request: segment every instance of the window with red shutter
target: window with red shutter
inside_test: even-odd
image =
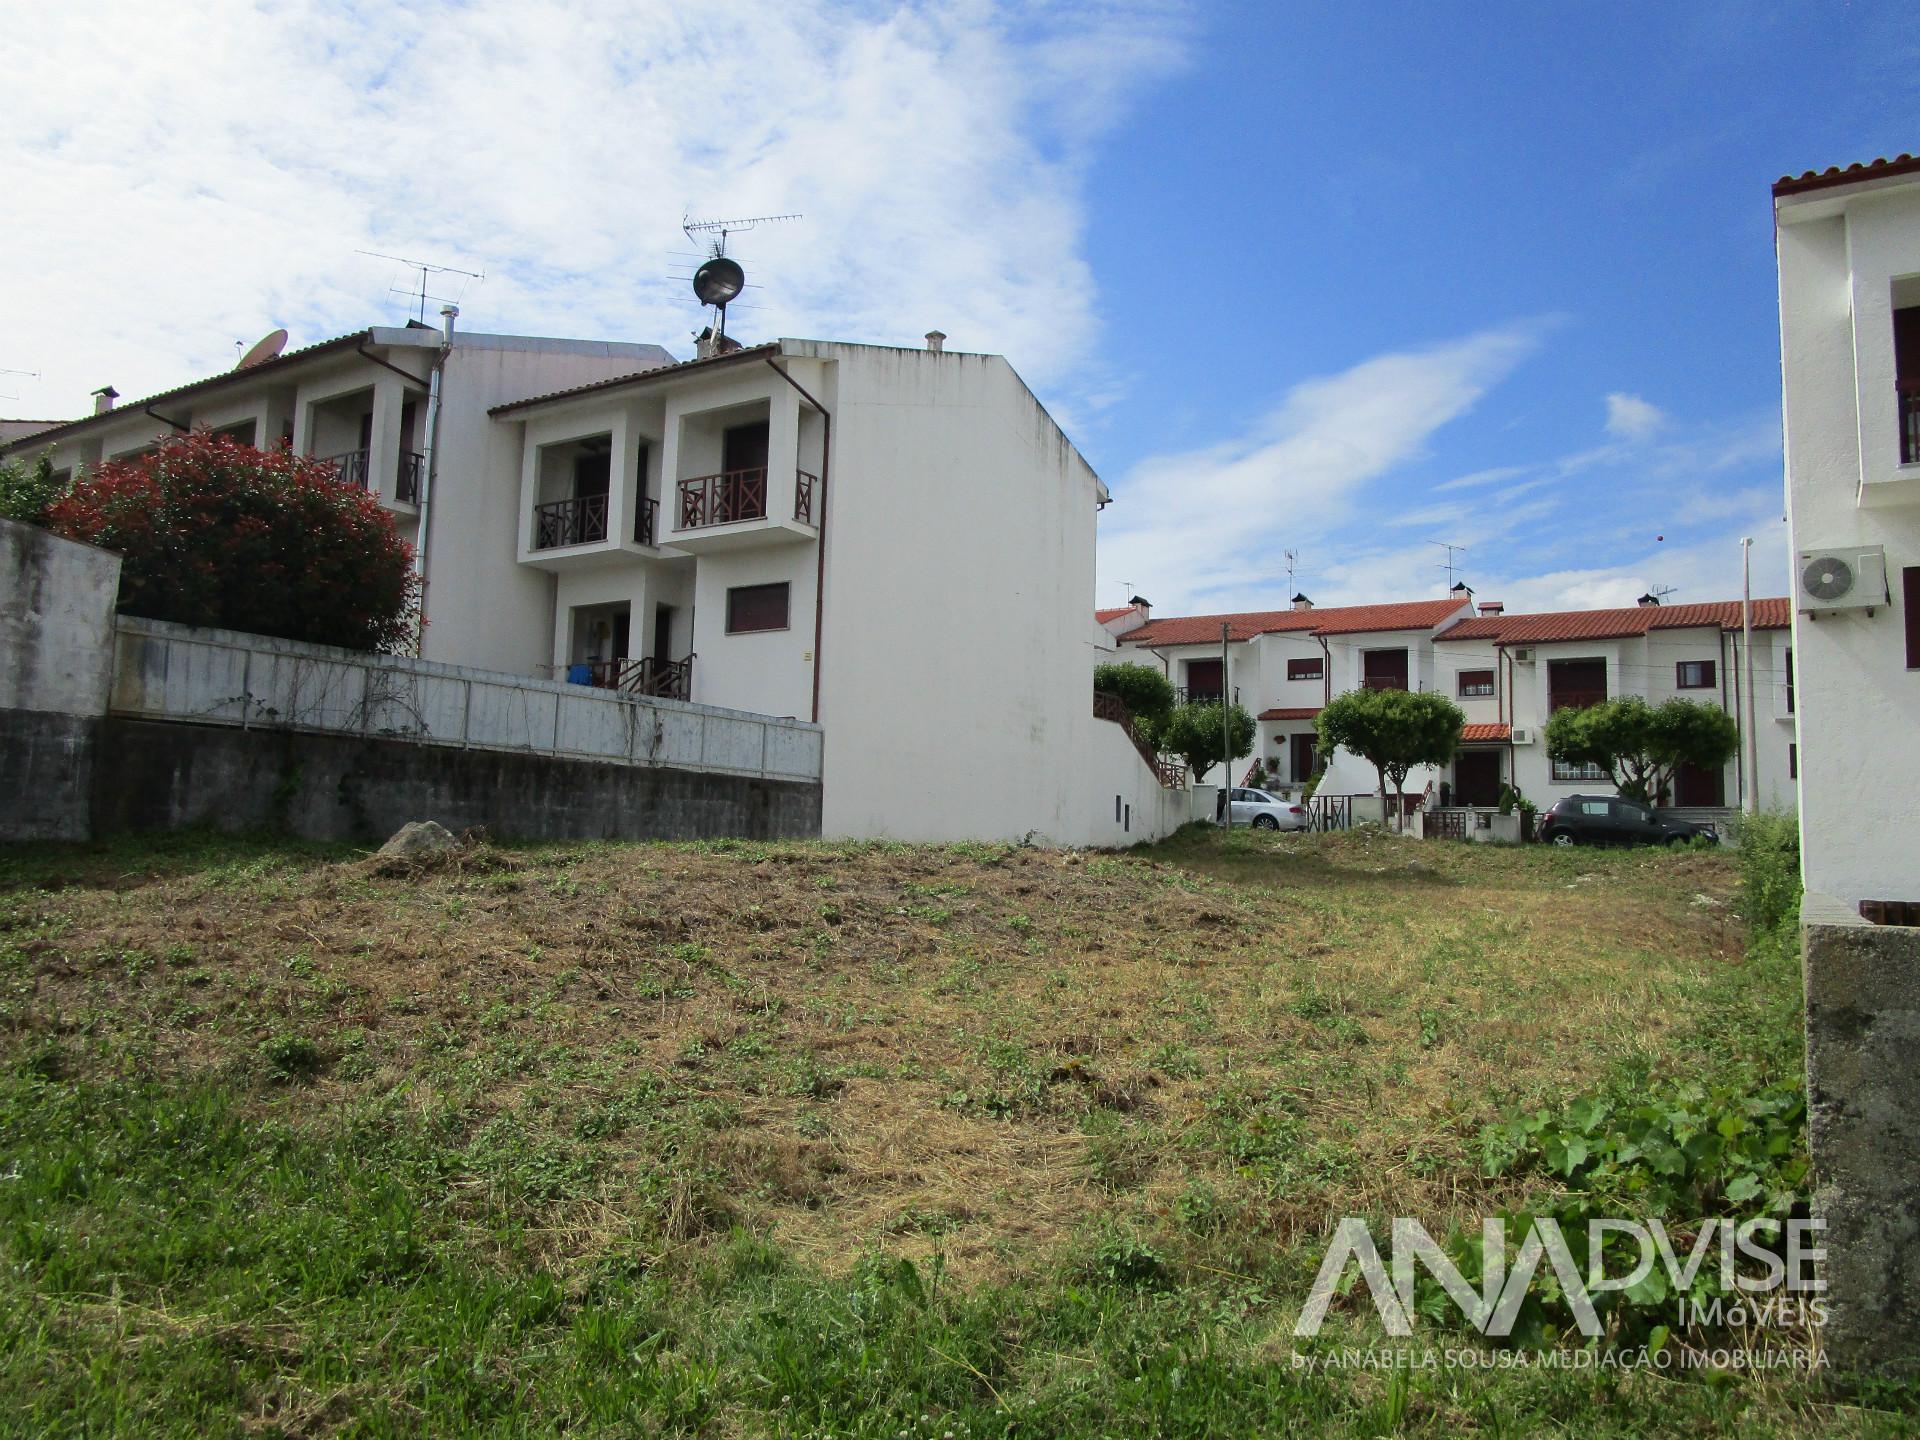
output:
[[[789,627],[789,583],[733,587],[727,591],[726,628],[728,634],[781,630]]]

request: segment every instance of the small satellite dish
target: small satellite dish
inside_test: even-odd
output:
[[[283,328],[275,330],[261,339],[244,354],[235,366],[236,370],[244,369],[278,357],[282,352],[289,338],[287,331]]]
[[[713,256],[700,265],[693,276],[693,290],[703,304],[723,308],[740,295],[746,283],[743,269],[736,261],[724,256]]]

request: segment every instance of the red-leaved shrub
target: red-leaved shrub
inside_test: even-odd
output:
[[[392,517],[371,494],[339,481],[332,466],[283,452],[264,452],[222,436],[200,432],[168,439],[147,455],[103,465],[50,507],[45,523],[58,534],[119,552],[124,557],[118,607],[124,613],[197,626],[213,626],[361,650],[395,649],[411,638],[417,586],[410,546],[397,534]]]

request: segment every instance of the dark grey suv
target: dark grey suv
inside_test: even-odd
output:
[[[1563,797],[1541,815],[1535,832],[1541,841],[1564,846],[1580,844],[1603,845],[1678,844],[1700,837],[1717,838],[1713,828],[1669,816],[1640,803],[1620,796],[1573,796]]]

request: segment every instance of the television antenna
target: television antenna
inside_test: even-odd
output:
[[[1283,551],[1287,575],[1287,592],[1290,604],[1292,595],[1298,593],[1295,586],[1295,574],[1298,561],[1298,554],[1294,549],[1288,548]]]
[[[14,368],[0,367],[0,376],[15,376],[28,378],[37,382],[43,378],[42,373]],[[17,393],[9,392],[0,395],[0,399],[11,401],[16,401],[21,398]]]
[[[389,293],[407,295],[417,303],[418,318],[423,324],[428,300],[433,300],[445,303],[457,303],[460,298],[430,294],[428,290],[429,276],[447,274],[484,281],[485,272],[471,272],[460,268],[418,259],[358,249],[355,253],[396,262],[420,273],[417,287],[390,286]]]
[[[1453,588],[1455,581],[1455,554],[1466,554],[1467,547],[1449,542],[1430,541],[1426,542],[1442,548],[1447,552],[1446,562],[1435,568],[1444,568],[1447,572],[1449,592]]]
[[[737,299],[747,286],[745,270],[725,252],[729,234],[753,229],[760,225],[802,219],[799,213],[696,221],[683,214],[682,228],[689,240],[708,247],[708,256],[693,273],[692,287],[701,304],[716,310],[716,320],[712,328],[712,338],[716,345],[725,338],[725,319],[727,306]]]
[[[1670,596],[1678,591],[1679,587],[1672,585],[1662,585],[1658,586],[1650,586],[1647,593],[1662,603]]]

